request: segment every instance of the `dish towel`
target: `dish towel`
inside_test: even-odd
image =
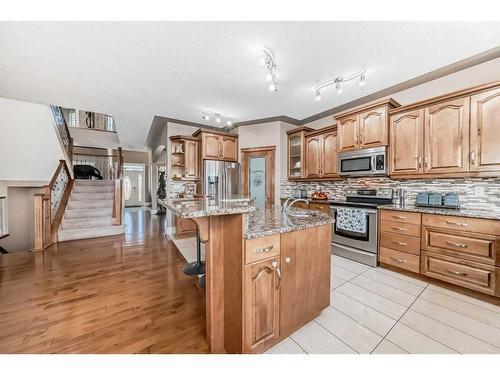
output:
[[[347,230],[353,232],[362,233],[366,233],[366,214],[363,209],[355,208],[337,208],[336,226],[340,229]]]

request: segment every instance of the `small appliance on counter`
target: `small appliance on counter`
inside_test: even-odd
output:
[[[320,191],[316,191],[312,194],[311,199],[315,200],[319,200],[323,201],[328,200],[328,196],[327,193]]]
[[[425,207],[440,208],[449,209],[459,209],[460,207],[459,197],[457,193],[451,192],[445,194],[434,192],[423,192],[417,194],[416,199],[415,206]]]
[[[297,199],[303,199],[307,198],[307,191],[304,189],[293,189],[292,192],[292,198]]]

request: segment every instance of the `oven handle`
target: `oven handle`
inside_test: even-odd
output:
[[[372,210],[363,208],[363,209],[366,213],[371,215],[376,214],[377,214],[378,211],[376,210]],[[339,208],[343,208],[345,206],[330,206],[332,211],[336,211],[338,207]],[[354,208],[353,206],[352,208]]]

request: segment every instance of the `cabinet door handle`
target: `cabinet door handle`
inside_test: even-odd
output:
[[[466,244],[455,243],[447,241],[446,243],[449,245],[461,248],[466,248],[469,246]]]
[[[291,258],[290,257],[286,257],[285,260],[285,261],[288,265],[291,261]]]
[[[468,224],[467,223],[463,223],[451,221],[448,221],[447,219],[446,223],[449,224],[459,226],[468,226]]]
[[[418,168],[421,168],[422,166],[422,158],[420,157],[416,157],[417,162],[418,166]]]
[[[475,151],[472,151],[470,155],[471,160],[471,164],[475,165]]]
[[[407,217],[405,216],[392,215],[393,218],[400,219],[407,219]]]
[[[394,227],[391,227],[392,229],[400,231],[404,231],[408,230],[406,228],[396,227],[392,226]]]
[[[428,166],[428,158],[426,155],[424,158],[424,164],[427,169]]]
[[[392,241],[395,245],[396,244],[403,246],[406,246],[407,244],[406,242]]]
[[[407,261],[405,260],[392,257],[389,258],[394,259],[392,260],[396,261],[400,263],[404,263]]]
[[[467,276],[467,273],[463,273],[458,271],[454,271],[446,269],[446,273],[447,272],[451,274],[462,276]]]
[[[256,254],[265,253],[266,253],[272,250],[273,249],[273,245],[270,245],[270,246],[263,248],[256,248],[255,251]]]
[[[276,261],[274,261],[273,263],[272,261],[272,266],[275,270],[278,277],[278,281],[276,285],[276,289],[279,289],[281,285],[281,281],[282,277],[281,271]]]

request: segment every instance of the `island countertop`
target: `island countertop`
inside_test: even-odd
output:
[[[195,218],[211,216],[238,214],[245,214],[255,211],[255,208],[248,199],[231,199],[213,200],[205,198],[181,198],[179,199],[167,199],[158,201],[159,204],[172,211],[173,214],[183,218]]]
[[[245,216],[244,238],[251,239],[259,237],[305,229],[333,223],[333,218],[327,214],[316,211],[306,210],[290,210],[291,213],[296,212],[307,212],[313,215],[309,217],[295,217],[291,215],[286,215],[282,214],[280,206],[275,208],[257,209]]]

